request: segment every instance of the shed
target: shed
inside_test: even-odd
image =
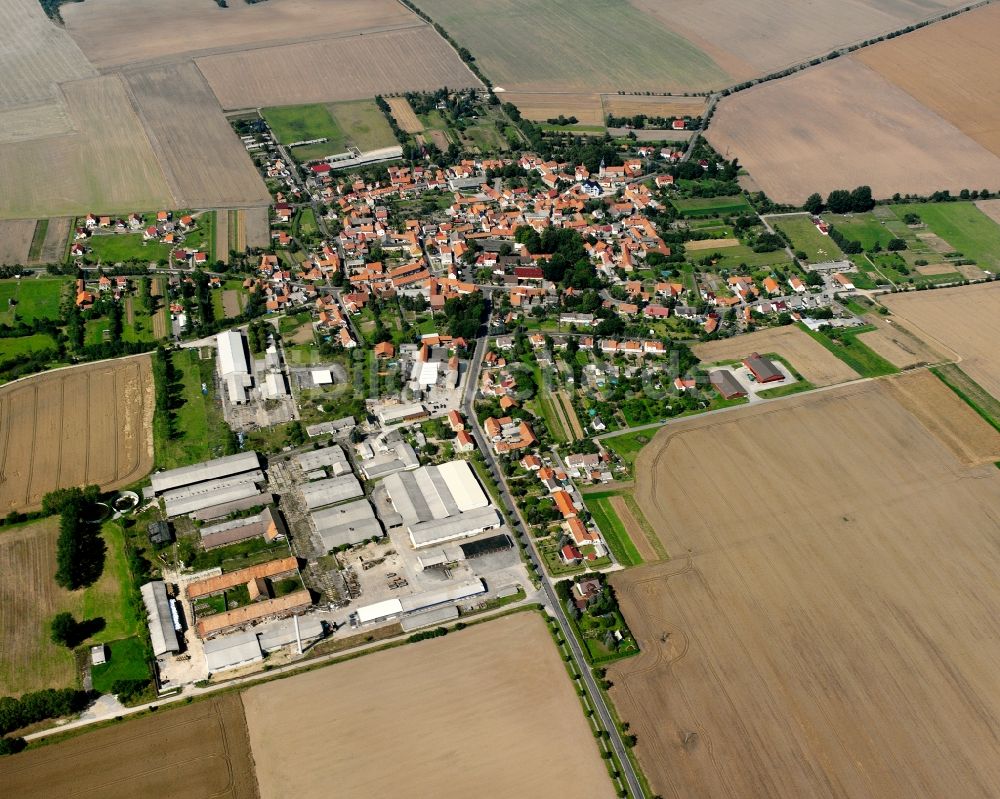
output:
[[[151,544],[158,546],[166,545],[172,543],[174,539],[169,523],[166,521],[159,520],[153,522],[148,525],[147,532],[148,538]]]
[[[92,647],[90,651],[91,664],[94,666],[105,664],[107,661],[107,651],[104,644],[99,644]]]

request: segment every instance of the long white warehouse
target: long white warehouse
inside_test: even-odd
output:
[[[217,364],[220,376],[226,387],[229,400],[234,404],[243,404],[247,402],[248,397],[247,393],[253,382],[247,347],[241,331],[225,331],[217,335],[218,357]]]

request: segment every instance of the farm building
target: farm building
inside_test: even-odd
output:
[[[323,449],[302,453],[295,456],[295,461],[304,472],[308,473],[318,469],[325,469],[330,476],[337,476],[351,472],[351,466],[343,450],[339,445],[334,444]]]
[[[324,547],[328,552],[341,546],[357,544],[369,539],[381,537],[383,533],[382,527],[375,515],[373,508],[367,499],[362,498],[353,502],[349,502],[313,512],[311,516]]]
[[[259,484],[263,484],[265,480],[259,455],[251,451],[206,462],[192,466],[156,473],[151,480],[153,494],[164,501],[168,518],[200,511],[211,507],[254,498],[260,496]],[[263,503],[259,501],[249,506]]]
[[[486,588],[481,578],[462,581],[439,589],[421,592],[404,597],[391,599],[358,608],[355,616],[359,624],[374,623],[419,612],[425,611],[485,593]]]
[[[384,487],[396,511],[401,517],[414,547],[422,547],[471,536],[500,526],[500,517],[489,501],[466,461],[452,461],[441,465],[421,467],[412,472],[400,472],[385,478]]]
[[[208,550],[253,538],[262,537],[270,542],[287,537],[287,527],[279,510],[269,506],[258,515],[223,522],[200,529],[202,547]]]
[[[247,584],[259,578],[266,578],[273,579],[294,573],[298,575],[298,560],[294,557],[286,557],[195,581],[188,584],[186,590],[188,597],[193,600],[201,597],[216,595],[242,584]]]
[[[223,383],[226,387],[229,400],[234,404],[245,404],[248,399],[248,390],[252,385],[253,381],[247,345],[242,333],[238,331],[226,331],[218,334],[217,338],[218,356],[218,370]]]
[[[752,352],[743,362],[744,366],[751,372],[759,383],[769,383],[782,381],[786,378],[771,359]]]
[[[375,455],[360,464],[360,468],[365,478],[369,480],[376,480],[401,471],[416,469],[419,465],[419,461],[411,445],[403,440],[391,446],[386,452]]]
[[[334,420],[315,424],[307,426],[306,431],[310,437],[315,437],[328,434],[335,434],[348,431],[354,427],[356,422],[353,416],[349,416]]]
[[[303,589],[277,598],[264,600],[228,611],[207,616],[197,622],[195,629],[198,637],[204,639],[267,619],[287,617],[307,609],[313,603],[308,590]]]
[[[171,608],[170,599],[167,594],[166,585],[163,581],[152,581],[143,585],[140,590],[147,615],[151,641],[154,656],[159,657],[165,654],[179,652],[180,648],[174,621],[174,614]]]
[[[307,615],[290,619],[282,619],[256,626],[252,630],[217,636],[205,642],[204,646],[209,673],[215,673],[263,661],[264,654],[301,642],[303,646],[323,636],[324,632],[322,621],[314,616]]]
[[[323,479],[301,485],[300,489],[303,495],[307,509],[311,510],[362,497],[364,492],[358,479],[352,474],[345,474],[338,477]]]
[[[711,372],[709,376],[711,383],[724,399],[728,400],[747,396],[747,392],[735,377],[732,372],[727,369],[719,369]]]
[[[422,404],[417,403],[413,404],[401,404],[383,405],[379,410],[377,414],[379,420],[383,427],[410,421],[420,420],[428,417],[428,413]]]
[[[161,546],[171,543],[174,539],[169,523],[170,522],[159,520],[149,524],[147,528],[147,535],[150,542],[154,545]]]

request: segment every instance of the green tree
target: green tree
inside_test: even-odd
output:
[[[76,643],[78,624],[71,612],[59,612],[52,620],[50,624],[50,636],[52,641],[57,644],[72,648]]]
[[[803,207],[809,213],[815,215],[821,213],[824,207],[823,201],[821,195],[818,193],[812,193],[806,200]]]
[[[845,189],[840,189],[829,192],[826,205],[829,211],[833,213],[840,214],[846,213],[850,211],[852,207],[851,193]]]

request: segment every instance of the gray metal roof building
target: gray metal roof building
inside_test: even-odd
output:
[[[747,392],[739,382],[731,371],[727,369],[718,369],[710,373],[709,377],[711,383],[716,389],[725,399],[729,399],[746,396]]]
[[[360,483],[353,474],[346,474],[341,476],[320,480],[300,486],[307,508],[311,510],[360,497],[365,495]]]
[[[306,427],[307,434],[311,437],[327,434],[335,433],[350,429],[355,426],[356,422],[353,416],[349,416],[339,419],[310,425]]]
[[[224,502],[200,509],[189,514],[194,518],[203,521],[208,521],[227,516],[235,512],[247,510],[256,506],[271,504],[275,501],[275,497],[267,492],[254,496],[250,496],[229,502]]]
[[[389,452],[378,455],[361,463],[360,467],[366,478],[370,480],[375,480],[396,472],[414,469],[419,466],[419,461],[413,448],[406,441],[401,441],[393,446]]]
[[[487,507],[448,517],[410,525],[408,529],[413,547],[418,548],[472,536],[501,526],[501,520],[499,514],[493,507]]]
[[[154,656],[159,657],[164,654],[179,652],[180,646],[174,624],[165,582],[161,581],[152,581],[143,585],[140,590],[148,618],[148,623]]]
[[[317,511],[311,514],[314,524],[326,550],[332,550],[340,546],[359,543],[368,539],[383,536],[383,530],[367,498],[355,501]]]
[[[784,376],[772,360],[757,353],[751,353],[743,362],[745,366],[749,369],[760,383],[767,383],[785,380]]]
[[[404,632],[409,632],[433,625],[452,621],[458,618],[459,614],[458,608],[454,606],[446,606],[418,613],[405,617],[400,620],[400,626]]]
[[[194,494],[178,499],[166,502],[166,512],[168,516],[173,517],[190,513],[221,503],[227,503],[249,498],[257,498],[262,494],[256,484],[252,482],[240,482],[234,485]]]
[[[218,637],[204,641],[204,649],[209,673],[215,673],[248,664],[263,661],[263,653],[255,631],[246,631]]]
[[[305,452],[295,456],[295,460],[305,473],[317,469],[324,468],[328,470],[331,475],[336,476],[351,472],[351,467],[346,455],[339,445],[334,444],[323,449]]]
[[[170,489],[233,475],[262,468],[260,456],[254,451],[249,451],[208,461],[190,466],[159,472],[151,476],[152,490],[158,495]]]

